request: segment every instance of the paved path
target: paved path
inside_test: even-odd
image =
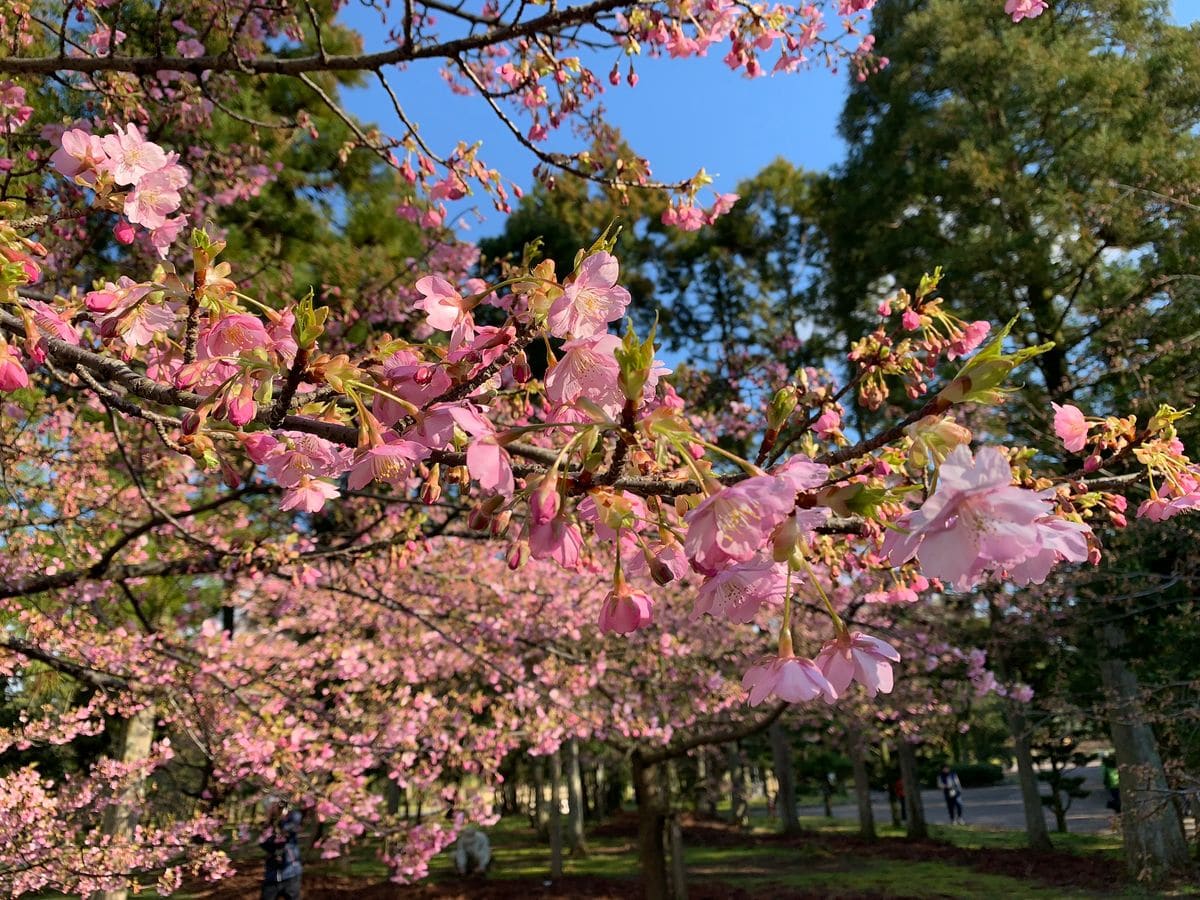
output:
[[[1019,787],[1013,775],[1006,784],[987,788],[965,789],[963,797],[964,817],[968,824],[986,827],[1025,829],[1025,820]],[[1083,773],[1088,778],[1082,788],[1092,791],[1088,797],[1074,800],[1067,814],[1068,831],[1078,833],[1107,831],[1113,815],[1105,806],[1108,798],[1102,784],[1100,766],[1089,766]],[[922,796],[927,821],[933,824],[947,824],[949,818],[941,790],[922,790]],[[877,823],[891,822],[886,795],[881,792],[873,792],[874,815]],[[849,799],[836,802],[833,808],[834,818],[858,820],[852,793]],[[823,806],[800,806],[800,816],[824,816]],[[1044,813],[1049,830],[1055,829],[1054,815],[1046,809]],[[1044,785],[1039,785],[1044,793],[1048,792]]]

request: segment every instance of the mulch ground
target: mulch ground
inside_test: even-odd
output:
[[[792,836],[751,834],[721,823],[685,819],[682,826],[686,845],[738,849],[777,847],[781,850],[794,849],[818,857],[829,857],[831,871],[872,858],[896,860],[946,862],[981,872],[1032,880],[1045,886],[1089,890],[1101,895],[1126,881],[1120,861],[1055,852],[1044,853],[1014,849],[969,850],[931,841],[882,840],[873,843],[852,835],[805,832]],[[474,879],[458,883],[401,886],[386,882],[367,884],[362,879],[328,876],[315,872],[304,875],[303,895],[306,900],[330,900],[337,897],[364,900],[533,900],[537,898],[580,898],[584,900],[624,900],[641,896],[638,881],[584,876],[567,876],[551,884],[541,879],[495,880]],[[702,883],[692,880],[688,886],[690,900],[760,900],[784,898],[819,900],[828,894],[773,888],[749,890],[708,880]],[[250,900],[259,896],[258,870],[225,881],[200,893],[208,900]],[[597,836],[636,840],[637,816],[625,813],[594,829]],[[882,895],[862,894],[862,900]],[[848,900],[861,898],[838,894]]]

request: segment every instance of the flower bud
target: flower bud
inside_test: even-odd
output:
[[[535,524],[543,524],[552,520],[559,512],[561,505],[561,499],[558,489],[557,478],[547,473],[530,496],[530,511]]]
[[[515,357],[511,367],[513,380],[519,384],[523,384],[529,381],[533,375],[526,355],[524,351],[520,351]]]
[[[781,563],[787,562],[792,558],[803,533],[794,514],[784,519],[775,529],[772,539],[772,556],[775,561]]]
[[[509,569],[514,571],[521,567],[529,559],[529,547],[526,542],[521,541],[511,545],[507,553],[507,564]]]
[[[798,400],[798,393],[794,385],[789,385],[776,392],[768,406],[767,415],[768,427],[775,431],[779,431],[787,421],[796,408]]]

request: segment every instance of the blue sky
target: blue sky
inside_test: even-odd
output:
[[[713,188],[727,191],[780,155],[807,169],[823,169],[841,160],[845,148],[835,129],[847,86],[847,75],[820,68],[791,75],[748,79],[730,72],[717,54],[705,58],[682,60],[637,59],[638,87],[609,88],[603,98],[610,120],[620,128],[635,151],[651,160],[656,178],[669,181],[689,177],[702,167],[717,178]],[[422,137],[438,152],[447,152],[460,140],[483,142],[481,158],[518,184],[529,187],[534,161],[478,98],[454,95],[439,76],[437,64],[416,65],[391,80],[407,115],[421,124]],[[373,81],[370,87],[347,93],[348,109],[360,118],[390,128],[395,121],[389,99]],[[385,36],[360,9],[351,7],[344,18],[367,35],[367,50],[382,49]],[[499,231],[503,219],[481,198],[481,211],[491,213],[482,224],[472,223],[470,233],[479,236]],[[1200,19],[1200,0],[1176,0],[1172,5],[1176,20],[1188,23]],[[604,77],[616,55],[595,67],[598,75]],[[460,203],[461,208],[474,207],[473,197]]]

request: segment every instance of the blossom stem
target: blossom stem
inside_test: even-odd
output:
[[[416,420],[421,414],[421,410],[413,404],[397,396],[386,390],[363,382],[354,381],[346,383],[349,388],[357,388],[393,401],[397,403],[404,409],[406,414]]]
[[[710,486],[711,478],[705,476],[699,469],[691,455],[681,441],[676,438],[672,438],[671,443],[680,454],[686,464],[696,478],[705,496],[711,495],[713,491]]]
[[[278,315],[278,311],[247,295],[235,290],[229,293],[238,299],[249,303],[265,312],[274,322]]]
[[[816,590],[833,622],[836,634],[840,638],[848,634],[848,628],[836,610],[827,594],[824,590],[806,557],[800,554],[800,559],[809,576],[811,582]]]
[[[741,467],[748,474],[752,476],[756,476],[765,474],[762,469],[745,459],[725,449],[714,443],[709,442],[701,438],[697,437],[693,439],[706,448],[726,457]]]

